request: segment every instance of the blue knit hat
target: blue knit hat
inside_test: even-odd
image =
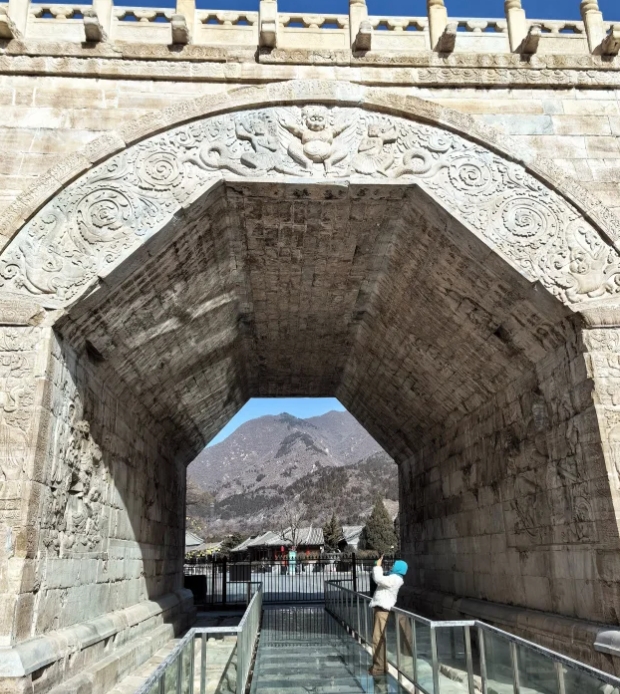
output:
[[[408,570],[408,565],[405,561],[401,560],[395,560],[391,573],[396,574],[401,576],[405,576]]]

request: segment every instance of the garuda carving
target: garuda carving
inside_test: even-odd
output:
[[[158,233],[188,199],[222,175],[249,179],[279,174],[285,182],[287,177],[325,181],[352,180],[419,185],[530,280],[542,284],[568,306],[620,293],[620,254],[560,196],[526,172],[524,168],[454,134],[435,127],[361,109],[310,105],[303,107],[272,107],[207,118],[153,137],[117,155],[67,187],[23,228],[0,258],[0,285],[13,293],[37,297],[47,307],[69,306],[105,273],[128,256],[152,234]]]

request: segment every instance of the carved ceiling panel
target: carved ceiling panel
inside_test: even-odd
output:
[[[461,416],[531,371],[539,360],[565,342],[564,322],[568,309],[510,267],[420,189],[411,186],[278,184],[234,181],[219,186],[193,204],[160,251],[133,265],[123,280],[112,281],[68,311],[57,328],[84,359],[97,355],[97,369],[106,370],[105,379],[120,378],[159,421],[171,423],[188,448],[188,462],[249,397],[304,396],[337,396],[391,454],[398,456],[410,450],[421,431]]]

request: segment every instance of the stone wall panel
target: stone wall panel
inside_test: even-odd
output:
[[[539,70],[520,69],[514,56],[489,57],[485,70],[469,56],[394,59],[376,52],[357,62],[338,54],[299,53],[294,65],[286,50],[235,64],[193,45],[162,62],[165,46],[133,51],[142,60],[124,61],[101,45],[87,62],[74,45],[74,57],[21,56],[19,76],[16,56],[0,56],[3,160],[0,178],[4,239],[24,225],[35,252],[17,239],[4,258],[3,289],[27,297],[12,328],[0,327],[0,533],[0,644],[41,637],[178,590],[182,549],[184,464],[251,395],[336,394],[400,463],[403,552],[413,560],[409,591],[431,588],[455,596],[617,624],[620,612],[617,571],[620,438],[618,342],[612,332],[585,331],[539,284],[577,311],[618,295],[617,221],[609,211],[619,208],[617,75],[585,56],[581,62],[538,55]],[[104,641],[48,666],[40,686],[41,693],[104,657]],[[307,149],[306,106],[327,120],[327,139]],[[41,327],[39,303],[71,309],[53,332]],[[131,639],[122,629],[115,638],[117,647]],[[97,291],[71,308],[90,287]],[[95,199],[107,186],[115,195]],[[140,200],[135,220],[127,211]],[[31,215],[54,194],[40,215]]]
[[[33,457],[17,459],[20,449],[11,445],[11,456],[2,463],[5,497],[19,493],[24,515],[18,516],[19,508],[2,518],[10,538],[10,554],[3,556],[0,566],[0,589],[6,609],[3,625],[6,645],[38,637],[53,637],[57,631],[179,590],[179,565],[183,544],[184,469],[171,457],[162,462],[167,449],[161,426],[155,426],[142,407],[125,392],[122,398],[115,392],[112,378],[98,373],[85,354],[79,357],[48,329],[12,328],[2,334],[6,375],[4,410],[27,436],[28,422],[14,405],[39,404],[41,426],[37,429],[38,446],[32,446]],[[24,350],[32,348],[34,339],[41,349],[38,392],[36,402],[20,369],[25,361],[34,375],[35,354]],[[64,661],[45,672],[46,689],[80,669],[79,658]],[[149,522],[140,518],[149,512],[143,500],[147,488],[153,497],[150,502],[161,510],[156,534]],[[125,434],[118,429],[120,421],[134,424]],[[20,403],[11,394],[17,392],[13,383],[20,385]],[[14,441],[6,419],[7,441]],[[40,459],[35,471],[34,456]],[[3,502],[8,511],[11,502]]]

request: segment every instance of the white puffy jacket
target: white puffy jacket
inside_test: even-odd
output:
[[[377,587],[370,603],[370,607],[378,607],[389,611],[396,603],[399,590],[404,582],[402,577],[396,574],[384,575],[382,567],[376,566],[372,569],[374,581],[377,583]]]

